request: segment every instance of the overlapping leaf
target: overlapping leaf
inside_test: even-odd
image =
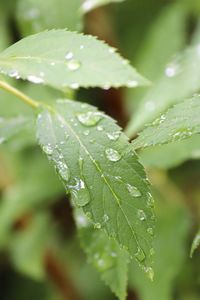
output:
[[[131,136],[139,130],[144,127],[145,124],[152,121],[173,104],[176,103],[198,91],[200,87],[200,45],[198,44],[194,46],[187,49],[179,55],[166,66],[163,76],[160,79],[145,95],[143,99],[142,99],[137,111],[128,125],[126,130],[127,134]]]
[[[46,84],[58,89],[65,90],[68,88],[76,89],[79,87],[102,87],[106,89],[112,86],[115,87],[126,86],[131,87],[148,84],[148,81],[138,74],[135,69],[131,67],[127,61],[121,58],[119,54],[115,53],[115,49],[109,47],[102,42],[91,36],[86,36],[77,33],[64,30],[51,30],[30,36],[18,42],[10,47],[0,54],[0,71],[12,77],[25,79],[37,84]]]
[[[75,213],[75,218],[78,228],[79,236],[82,246],[85,251],[89,261],[97,270],[100,274],[101,277],[116,295],[120,300],[126,299],[127,280],[128,272],[128,259],[127,254],[125,250],[120,249],[119,245],[113,240],[109,239],[107,235],[102,231],[93,228],[92,224],[87,218],[84,214],[81,209],[77,209]]]
[[[143,168],[140,164],[136,155],[131,149],[126,136],[120,130],[120,129],[111,118],[98,111],[93,107],[86,104],[76,103],[69,100],[57,100],[55,108],[43,111],[39,116],[38,121],[38,138],[43,150],[48,156],[56,168],[67,190],[70,194],[73,202],[76,206],[82,207],[84,212],[97,229],[103,228],[109,236],[117,240],[121,247],[125,247],[131,256],[136,258],[150,276],[152,275],[151,263],[152,259],[151,255],[154,218],[152,211],[152,206],[153,202],[148,183]]]
[[[169,109],[167,113],[163,115],[159,118],[155,120],[152,124],[148,126],[140,133],[138,138],[133,141],[133,145],[134,149],[142,148],[154,145],[167,143],[175,141],[180,141],[189,137],[194,134],[200,133],[200,117],[199,119],[200,111],[200,96],[195,96],[190,99],[176,105],[170,109]]]
[[[81,27],[81,15],[79,10],[80,8],[81,0],[50,0],[46,1],[34,0],[20,0],[17,4],[16,15],[20,30],[24,36],[36,33],[48,29],[56,29],[67,28],[70,30],[79,30]]]

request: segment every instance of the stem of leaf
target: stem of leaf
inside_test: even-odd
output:
[[[38,102],[32,99],[28,96],[12,86],[6,82],[0,80],[0,88],[16,96],[24,102],[30,106],[34,108],[37,108],[42,105]]]

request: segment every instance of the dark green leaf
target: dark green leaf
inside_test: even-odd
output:
[[[71,195],[73,203],[77,206],[82,207],[86,215],[90,218],[97,229],[104,228],[108,235],[117,240],[120,245],[128,250],[131,256],[136,258],[151,277],[152,272],[151,265],[152,234],[153,236],[154,218],[152,211],[152,198],[147,180],[143,168],[139,163],[136,155],[131,149],[126,136],[119,130],[121,130],[112,119],[97,110],[91,106],[67,100],[58,100],[54,109],[44,111],[39,115],[38,122],[38,136],[39,142],[43,150],[48,156],[56,168],[67,190]]]

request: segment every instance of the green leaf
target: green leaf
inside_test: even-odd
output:
[[[28,126],[27,126],[31,120],[28,118],[23,117],[21,116],[17,116],[19,117],[7,118],[0,118],[0,144],[4,143],[5,142],[9,139],[16,135],[21,131],[25,131],[26,130]]]
[[[185,98],[190,96],[194,93],[199,90],[200,86],[200,57],[199,44],[185,50],[185,51],[176,56],[177,57],[167,65],[165,69],[165,73],[155,85],[146,93],[139,106],[136,113],[130,121],[126,129],[126,133],[131,136],[143,127],[147,122],[151,122],[169,107],[173,104],[178,102]]]
[[[168,112],[162,115],[151,124],[146,127],[132,143],[134,149],[143,148],[150,146],[173,142],[176,141],[180,141],[188,138],[194,134],[200,133],[200,117],[199,119],[200,111],[200,96],[195,96],[190,99],[176,105],[168,110]]]
[[[100,6],[112,3],[113,2],[121,2],[125,0],[83,0],[83,2],[81,8],[82,12],[85,13],[86,13]]]
[[[36,84],[42,84],[49,85],[58,89],[65,90],[68,88],[76,89],[79,87],[100,87],[104,88],[126,86],[131,87],[148,84],[148,81],[138,74],[135,69],[131,67],[127,61],[121,58],[119,54],[114,52],[116,51],[104,43],[91,36],[88,36],[64,30],[52,30],[36,34],[23,39],[2,52],[0,56],[0,72],[16,78],[26,79]]]
[[[173,168],[177,166],[190,159],[200,159],[200,135],[194,135],[189,138],[185,140],[173,142],[169,144],[160,145],[156,146],[151,146],[142,150],[139,154],[140,162],[146,167],[154,167],[162,169],[166,169]]]
[[[74,204],[79,207],[83,207],[84,212],[92,221],[96,229],[104,228],[108,235],[116,239],[121,246],[126,248],[131,256],[136,258],[141,264],[147,273],[151,273],[151,257],[152,239],[154,223],[154,217],[152,211],[152,198],[148,182],[143,168],[140,164],[136,155],[132,150],[127,138],[120,130],[113,120],[89,105],[67,100],[58,100],[54,108],[49,111],[45,110],[39,115],[38,122],[38,140],[43,150],[48,156],[57,170]]]
[[[70,30],[77,30],[81,29],[81,14],[79,10],[80,8],[81,0],[50,0],[46,1],[34,0],[19,0],[17,6],[16,16],[18,23],[19,27],[21,31],[24,36],[36,33],[48,29],[56,29],[67,28]]]
[[[113,240],[109,239],[106,234],[102,231],[93,228],[92,224],[87,218],[84,214],[80,208],[75,211],[75,217],[76,223],[78,227],[79,237],[83,248],[87,255],[89,261],[97,270],[102,278],[120,300],[125,300],[126,296],[128,265],[128,259],[126,251],[120,248],[118,244]]]
[[[200,243],[200,230],[199,230],[196,235],[192,243],[190,255],[191,258],[193,255],[195,250],[199,247]]]

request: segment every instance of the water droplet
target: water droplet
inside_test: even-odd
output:
[[[116,162],[120,160],[121,158],[121,156],[118,151],[111,148],[109,148],[105,150],[105,154],[108,160],[111,161]]]
[[[180,128],[180,129],[176,131],[173,135],[173,140],[175,141],[184,139],[192,135],[192,132],[190,128]]]
[[[89,203],[90,199],[90,195],[85,185],[85,182],[81,179],[77,179],[77,178],[75,179],[76,183],[75,185],[68,185],[68,187],[71,191],[73,198],[73,199],[77,205],[78,206],[82,207]]]
[[[170,64],[166,67],[165,72],[165,74],[166,76],[172,78],[170,77],[174,77],[176,74],[177,76],[177,74],[179,70],[179,65],[176,63],[174,62]]]
[[[56,168],[59,174],[62,178],[65,181],[69,181],[70,176],[70,172],[68,167],[65,162],[61,161],[63,160],[59,160],[57,161],[56,162]]]
[[[105,252],[103,253],[96,253],[94,256],[94,260],[95,266],[100,272],[101,270],[101,272],[106,270],[112,267],[115,262],[116,258],[116,257],[109,255],[110,254]]]
[[[152,268],[151,267],[147,267],[146,266],[145,271],[148,277],[152,282],[154,277],[154,272]]]
[[[90,111],[89,112],[83,113],[78,114],[77,117],[80,123],[81,123],[86,126],[94,126],[101,120],[102,116],[103,115],[99,112],[93,111],[95,112]]]
[[[106,82],[103,86],[104,91],[105,90],[109,90],[111,87],[110,83],[108,83]]]
[[[117,132],[110,133],[106,133],[107,137],[111,140],[116,141],[119,137],[121,133],[120,131],[115,131]]]
[[[52,155],[53,153],[53,149],[51,145],[49,144],[42,147],[42,148],[44,152],[48,155]]]
[[[154,233],[152,228],[150,227],[148,228],[147,229],[147,233],[149,233],[151,235],[155,234]]]
[[[128,190],[131,195],[131,196],[136,197],[140,197],[141,196],[141,192],[139,191],[137,187],[133,186],[134,185],[127,184],[126,186]]]
[[[71,59],[73,60],[70,60],[67,62],[67,66],[70,71],[75,71],[79,69],[81,65],[81,63],[77,60]]]
[[[106,214],[104,214],[103,219],[104,224],[105,223],[109,220],[109,216]]]
[[[68,60],[72,59],[74,55],[73,56],[73,52],[69,51],[71,52],[69,52],[65,55],[65,59]]]
[[[134,80],[131,80],[127,82],[127,86],[131,88],[132,87],[137,87],[138,85],[138,81]]]
[[[99,125],[98,127],[97,125],[97,130],[99,131],[103,131],[105,129],[103,127]]]
[[[147,101],[145,104],[145,109],[149,111],[154,111],[155,109],[155,103],[152,101]]]
[[[87,217],[83,214],[79,213],[77,215],[76,213],[76,217],[75,215],[77,225],[79,228],[83,227],[87,227],[89,224]]]
[[[143,210],[138,210],[137,215],[139,219],[139,220],[144,221],[146,219],[146,215]]]
[[[74,82],[73,84],[72,82],[69,86],[71,89],[76,90],[79,88],[79,84]]]
[[[148,192],[147,195],[147,205],[152,208],[154,207],[154,200],[150,192]]]
[[[116,52],[116,48],[112,47],[109,48],[109,53],[115,53]]]
[[[145,255],[144,251],[140,248],[138,246],[137,252],[135,254],[135,258],[140,262],[144,261],[146,256]]]
[[[37,76],[33,75],[30,75],[26,78],[31,82],[37,84],[44,83],[44,80],[41,78]]]
[[[84,49],[84,45],[80,45],[80,48],[81,50]]]
[[[17,70],[11,70],[8,74],[10,77],[18,79],[20,78],[20,76]]]
[[[95,229],[100,229],[101,228],[101,224],[99,223],[95,223],[94,226]]]
[[[86,136],[88,136],[90,132],[89,130],[86,130],[82,133]]]

